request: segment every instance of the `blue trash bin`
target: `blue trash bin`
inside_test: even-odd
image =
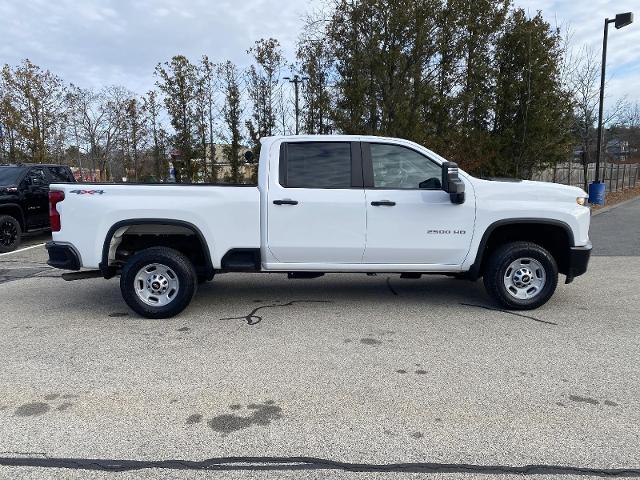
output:
[[[592,182],[589,186],[589,203],[596,205],[604,205],[605,201],[605,182]]]

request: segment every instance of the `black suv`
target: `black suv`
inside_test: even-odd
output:
[[[57,165],[39,164],[24,164],[6,165],[0,164],[0,253],[12,251],[19,245],[23,232],[43,231],[49,228],[49,213],[48,192],[50,183],[75,182],[74,177],[69,167]]]

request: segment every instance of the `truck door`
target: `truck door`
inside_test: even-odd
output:
[[[278,172],[270,172],[267,213],[267,245],[270,252],[279,263],[346,263],[350,264],[361,263],[365,242],[366,219],[365,198],[362,186],[362,166],[359,142],[339,141],[325,141],[299,142],[291,141],[280,144]]]
[[[49,219],[48,190],[48,178],[43,167],[32,167],[27,174],[24,180],[24,184],[25,218],[28,228],[38,228],[47,226]]]
[[[453,204],[448,193],[441,190],[441,166],[420,152],[399,144],[373,143],[362,143],[367,217],[367,238],[363,263],[374,264],[416,264],[461,265],[468,252],[473,232],[475,217],[475,201],[471,190],[467,184],[467,200],[462,204]]]

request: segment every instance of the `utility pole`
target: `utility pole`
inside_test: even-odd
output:
[[[633,15],[630,11],[626,13],[618,14],[613,19],[605,18],[604,23],[601,72],[601,77],[599,97],[599,107],[596,154],[596,162],[595,181],[591,184],[589,193],[591,203],[600,204],[604,204],[604,197],[605,185],[600,183],[600,175],[599,175],[602,144],[602,136],[603,108],[604,98],[607,48],[608,30],[609,23],[614,23],[615,28],[618,29],[625,27],[633,22]]]
[[[308,77],[300,77],[298,74],[294,74],[293,78],[289,77],[284,77],[284,80],[288,80],[289,82],[294,84],[295,92],[295,135],[299,135],[299,85],[308,79]]]
[[[599,107],[598,122],[596,156],[596,161],[595,182],[598,183],[600,177],[599,172],[601,153],[602,133],[603,111],[604,95],[605,85],[606,63],[607,50],[608,28],[609,23],[615,21],[606,18],[604,22],[604,30],[602,51],[601,72],[601,79],[599,97]]]

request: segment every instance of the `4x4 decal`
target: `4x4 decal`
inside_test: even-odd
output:
[[[101,194],[99,195],[104,194],[104,190],[73,190],[69,192],[72,193],[74,193],[79,195],[90,194],[88,195]]]

